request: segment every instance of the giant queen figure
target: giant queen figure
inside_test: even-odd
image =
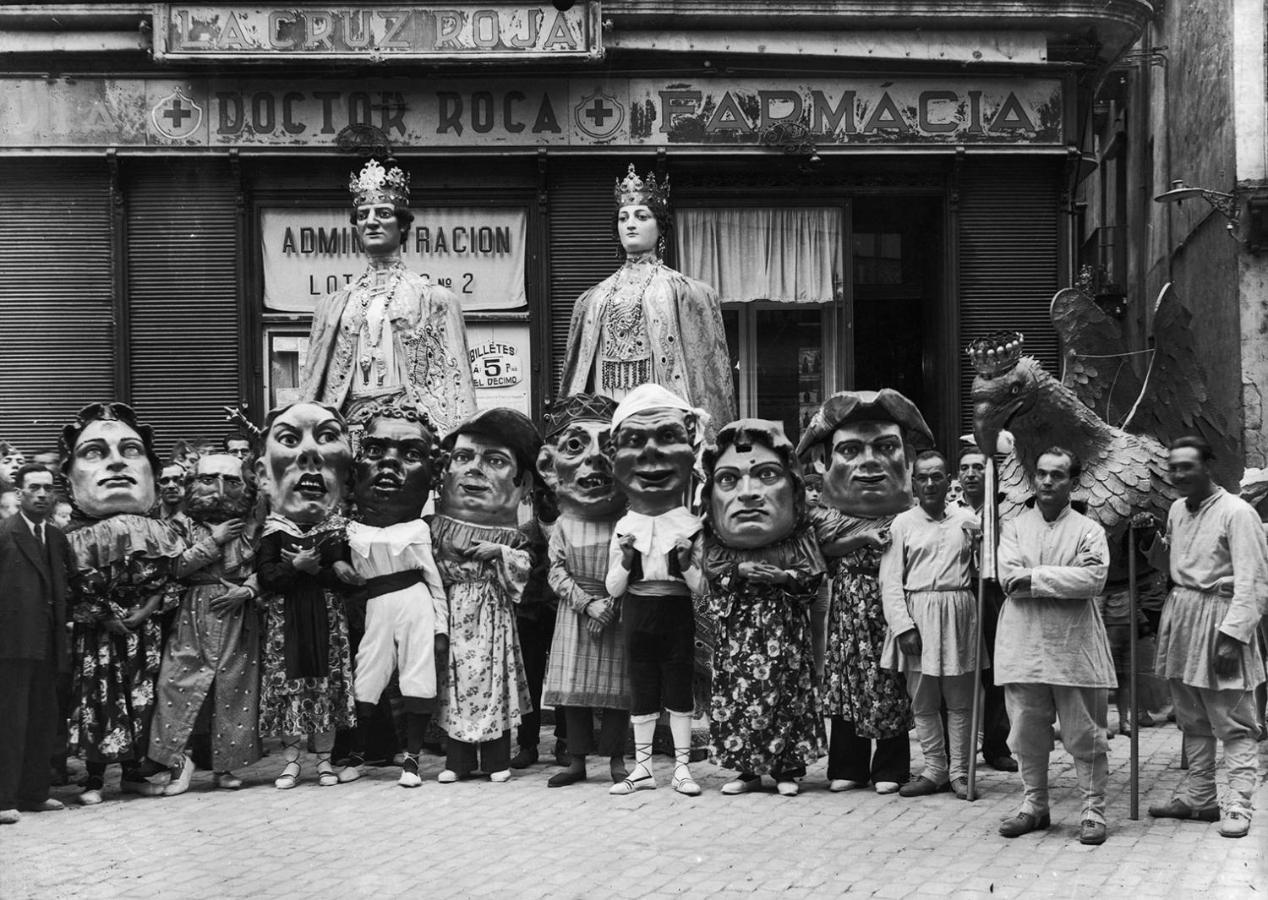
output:
[[[705,430],[711,436],[719,425],[735,419],[735,397],[719,299],[713,288],[666,266],[661,258],[670,226],[667,179],[658,182],[654,173],[640,179],[631,163],[626,177],[615,184],[615,229],[627,258],[616,273],[583,293],[574,306],[559,394],[563,396],[588,392],[621,400],[633,389],[645,383],[659,384],[711,416]]]
[[[352,219],[370,261],[364,273],[348,287],[323,297],[316,306],[302,378],[301,397],[337,408],[353,426],[360,423],[366,408],[402,397],[424,410],[442,435],[475,413],[475,394],[469,365],[466,334],[459,300],[450,290],[434,285],[424,276],[407,270],[400,255],[411,224],[409,176],[396,166],[387,169],[373,158],[349,180],[354,210]]]

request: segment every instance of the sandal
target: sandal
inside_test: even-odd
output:
[[[688,765],[690,757],[690,748],[681,749],[675,747],[675,767],[672,782],[673,789],[677,792],[686,796],[700,796],[701,788],[692,776]]]
[[[334,771],[331,761],[331,753],[317,753],[318,760],[316,769],[318,774],[318,786],[335,786],[340,783],[338,775]]]
[[[415,754],[405,753],[404,756],[401,773],[398,780],[398,784],[403,787],[412,788],[421,786],[422,782],[419,772],[419,767],[418,756]]]
[[[274,782],[276,788],[280,790],[287,790],[296,787],[299,782],[299,778],[301,771],[301,766],[297,759],[287,762],[281,774]]]
[[[609,795],[628,795],[640,790],[651,790],[657,787],[654,776],[651,770],[652,748],[651,743],[635,742],[635,766],[632,773],[613,785],[609,790]]]

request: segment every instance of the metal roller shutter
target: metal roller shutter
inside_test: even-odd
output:
[[[113,392],[113,328],[109,174],[104,160],[36,160],[22,158],[6,160],[0,167],[0,351],[0,439],[14,443],[27,454],[56,445],[61,427],[86,403],[110,399]]]
[[[971,385],[975,372],[962,350],[970,341],[1000,329],[1018,330],[1025,334],[1026,352],[1038,358],[1053,375],[1060,373],[1058,339],[1049,317],[1049,304],[1058,287],[1060,250],[1059,207],[1062,171],[1062,161],[997,159],[967,161],[960,178],[959,231],[960,366],[961,378],[961,434],[972,430]]]
[[[622,163],[604,159],[566,160],[552,158],[549,173],[549,302],[551,363],[548,393],[552,398],[556,394],[563,365],[570,320],[575,302],[581,293],[613,273],[620,263],[617,240],[612,232],[612,188]]]
[[[130,313],[131,393],[141,419],[154,425],[160,452],[165,454],[175,440],[202,437],[218,438],[228,430],[221,406],[236,406],[241,395],[238,378],[239,331],[237,285],[238,208],[236,187],[228,166],[217,161],[146,161],[131,173],[127,190],[127,248]]]

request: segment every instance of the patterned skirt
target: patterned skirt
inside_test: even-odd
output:
[[[260,699],[259,734],[263,736],[305,735],[354,726],[356,722],[349,641],[343,603],[337,595],[327,591],[325,595],[329,634],[327,649],[329,670],[325,677],[287,678],[286,661],[284,605],[280,597],[271,597],[267,606],[265,644],[263,658],[263,676]]]

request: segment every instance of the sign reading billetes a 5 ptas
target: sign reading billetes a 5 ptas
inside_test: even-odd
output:
[[[552,3],[457,0],[441,4],[366,3],[334,5],[259,6],[157,3],[154,22],[155,58],[190,61],[309,59],[382,61],[387,59],[472,60],[594,58],[601,55],[599,0],[581,0],[566,10],[557,10]]]

